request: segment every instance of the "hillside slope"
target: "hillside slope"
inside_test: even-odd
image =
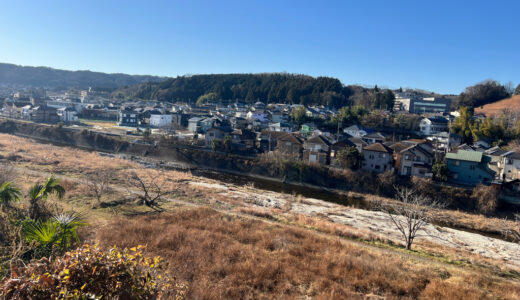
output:
[[[520,95],[515,95],[515,96],[500,101],[485,105],[482,107],[475,108],[475,113],[482,113],[486,115],[487,116],[492,116],[500,114],[504,109],[509,109],[515,111],[520,111]]]
[[[181,282],[188,284],[187,299],[449,299],[518,299],[520,295],[517,267],[510,265],[517,260],[517,245],[484,237],[488,244],[479,241],[482,248],[478,249],[467,240],[459,239],[446,243],[445,239],[417,240],[412,252],[397,246],[399,238],[395,233],[386,233],[392,226],[381,221],[377,213],[337,205],[301,196],[265,191],[250,185],[235,185],[194,176],[187,172],[153,170],[129,161],[75,149],[44,144],[13,136],[0,134],[0,168],[7,164],[15,168],[15,185],[25,191],[34,183],[55,174],[67,191],[62,199],[51,197],[46,201],[65,210],[83,211],[89,225],[82,234],[83,242],[108,247],[115,245],[128,248],[146,244],[146,256],[160,255],[169,265],[168,270]],[[134,201],[141,192],[129,179],[131,174],[137,174],[146,180],[157,179],[165,191],[171,191],[161,202],[161,214]],[[99,203],[89,191],[84,177],[87,171],[111,170],[113,175],[110,189]],[[490,251],[505,253],[509,246],[514,256],[509,259],[504,256],[498,259],[489,256]],[[349,222],[358,218],[359,224],[345,224],[342,220]],[[449,228],[439,228],[442,232],[453,233]],[[15,205],[27,205],[23,200]]]
[[[84,88],[89,87],[116,88],[138,84],[146,82],[153,82],[162,81],[167,78],[147,75],[131,75],[118,73],[114,74],[110,74],[98,72],[86,71],[71,71],[55,69],[47,67],[36,67],[15,65],[13,64],[0,63],[0,84],[29,86],[34,87],[77,87]]]
[[[292,103],[329,105],[340,107],[347,104],[348,98],[353,92],[349,87],[345,87],[338,79],[329,77],[313,77],[304,75],[281,73],[264,73],[260,74],[219,74],[183,76],[157,83],[149,83],[115,91],[113,96],[120,97],[136,97],[142,99],[153,99],[163,101],[188,101],[195,104],[199,97],[205,95],[209,99],[234,101],[238,99],[250,103],[261,101],[265,103],[285,101]]]

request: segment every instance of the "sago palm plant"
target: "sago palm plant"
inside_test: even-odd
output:
[[[77,232],[77,228],[88,225],[84,221],[83,216],[79,213],[73,212],[68,213],[64,213],[53,217],[52,220],[58,225],[59,231],[59,242],[61,250],[65,251],[71,247],[74,242],[80,243],[80,241]]]
[[[77,232],[77,228],[87,225],[83,220],[83,217],[80,213],[73,212],[56,215],[46,221],[28,221],[24,227],[24,235],[28,243],[36,242],[36,246],[35,251],[38,256],[43,256],[48,255],[56,251],[62,253],[69,250],[75,243],[80,243],[80,242]]]
[[[61,199],[65,193],[65,189],[60,184],[59,180],[55,176],[51,175],[44,184],[36,184],[31,187],[28,192],[28,196],[30,203],[30,217],[33,219],[40,219],[42,211],[42,202],[45,201],[50,194],[55,194]]]
[[[13,186],[11,182],[4,182],[0,187],[0,204],[4,207],[10,207],[11,203],[19,200],[21,195],[21,193],[19,189]]]

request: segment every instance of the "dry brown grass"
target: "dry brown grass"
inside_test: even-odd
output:
[[[520,110],[520,94],[500,101],[485,105],[481,108],[475,108],[475,113],[482,113],[489,117],[499,115],[502,113],[504,109],[507,109],[515,111]]]
[[[13,160],[17,162],[25,162],[29,163],[33,166],[37,165],[41,167],[45,167],[44,170],[57,173],[72,170],[78,172],[101,168],[105,168],[117,170],[131,168],[135,168],[137,164],[122,159],[103,157],[94,152],[84,151],[68,147],[64,147],[47,144],[41,144],[33,142],[27,139],[5,134],[0,134],[0,153],[9,160]]]
[[[103,245],[133,246],[139,244],[147,244],[149,252],[163,256],[170,264],[172,271],[183,281],[187,281],[190,287],[188,297],[194,299],[258,299],[310,297],[320,299],[361,299],[366,295],[377,295],[395,299],[435,298],[440,299],[509,299],[520,296],[520,288],[511,283],[472,273],[464,273],[454,270],[441,269],[380,251],[369,250],[333,239],[321,237],[307,230],[285,227],[248,219],[244,219],[222,214],[207,208],[177,210],[170,214],[138,217],[133,219],[119,218],[97,231],[97,240]]]

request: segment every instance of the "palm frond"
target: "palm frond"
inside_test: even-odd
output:
[[[17,188],[13,186],[11,182],[4,182],[0,187],[0,203],[4,204],[4,205],[8,206],[11,202],[18,201],[21,195],[20,189]]]
[[[40,184],[36,184],[32,186],[31,186],[28,191],[28,195],[27,195],[31,200],[35,200],[41,197],[44,187],[44,186]]]
[[[24,229],[24,234],[25,238],[29,241],[36,241],[41,244],[46,245],[53,244],[59,239],[59,235],[58,231],[59,227],[57,223],[56,223],[51,220],[44,222],[40,222],[28,223]]]
[[[60,181],[53,175],[51,175],[46,182],[43,187],[43,196],[45,199],[47,195],[53,193],[57,195],[60,199],[64,196],[65,192],[65,189],[60,185]]]

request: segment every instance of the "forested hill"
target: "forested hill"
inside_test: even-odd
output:
[[[168,78],[155,76],[143,75],[111,74],[98,72],[86,71],[69,71],[56,69],[45,67],[38,67],[22,66],[11,64],[0,63],[0,84],[15,85],[35,87],[46,87],[50,88],[59,87],[70,87],[85,88],[90,87],[111,88],[115,89],[121,87],[134,85],[146,82],[156,82],[165,80]]]
[[[297,104],[319,104],[340,107],[347,104],[349,97],[353,92],[349,87],[345,87],[337,78],[321,77],[314,78],[309,76],[280,73],[270,73],[268,74],[224,74],[183,76],[157,83],[147,83],[116,91],[113,96],[121,98],[132,97],[143,99],[152,99],[162,101],[188,101],[192,103],[208,100],[229,101],[241,100],[250,103],[260,101],[265,103],[282,102]]]

